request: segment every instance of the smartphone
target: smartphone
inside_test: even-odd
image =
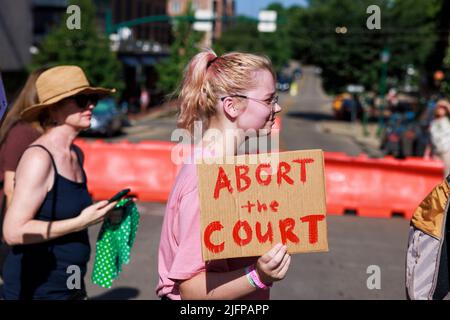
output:
[[[109,203],[119,200],[129,193],[130,191],[130,189],[124,189],[122,190],[116,194],[111,198],[108,201]]]

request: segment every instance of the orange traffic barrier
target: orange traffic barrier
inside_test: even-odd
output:
[[[434,186],[443,180],[443,167],[441,161],[431,160],[424,160],[420,158],[409,158],[401,160],[390,157],[375,159],[369,158],[365,155],[350,157],[342,153],[325,152],[325,167],[327,195],[327,211],[331,214],[343,214],[347,213],[370,217],[384,217],[401,216],[410,219],[415,209],[426,195],[432,190]]]
[[[88,188],[94,199],[107,199],[122,189],[126,188],[130,188],[133,195],[142,201],[166,201],[168,197],[179,167],[171,161],[171,153],[174,143],[157,141],[134,143],[127,142],[109,143],[99,140],[92,142],[88,142],[84,140],[78,139],[75,143],[82,149],[85,155],[85,161],[84,166],[88,180]]]
[[[412,158],[401,160],[390,157],[374,159],[365,156],[351,157],[341,153],[325,152],[325,169],[328,213],[341,215],[346,213],[369,217],[390,217],[398,215],[409,219],[420,202],[442,179],[443,167],[441,161]],[[95,199],[107,199],[123,188],[130,188],[140,201],[166,201],[182,163],[182,159],[190,153],[190,146],[160,141],[146,141],[138,143],[123,142],[109,143],[99,140],[92,142],[80,139],[75,142],[85,153],[85,168],[88,178],[88,188]]]

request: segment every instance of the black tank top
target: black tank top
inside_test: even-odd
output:
[[[4,283],[4,299],[69,299],[78,289],[85,290],[83,279],[85,275],[91,251],[87,230],[78,231],[49,241],[33,244],[13,246],[5,262],[3,273]],[[28,147],[40,147],[48,153],[51,159],[54,171],[54,183],[36,214],[35,219],[43,221],[56,221],[74,218],[80,214],[82,210],[92,204],[92,200],[87,190],[86,177],[81,161],[81,151],[73,145],[72,149],[77,153],[77,158],[83,174],[83,182],[79,183],[68,179],[59,174],[52,154],[42,145],[32,145]],[[68,279],[75,274],[79,269],[81,288],[72,288],[76,281],[71,281],[68,287]],[[34,235],[24,235],[32,237]]]

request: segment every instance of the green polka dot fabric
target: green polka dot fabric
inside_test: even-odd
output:
[[[134,202],[128,199],[122,199],[114,208],[124,208],[123,216],[120,223],[113,225],[108,218],[105,220],[100,230],[96,245],[96,253],[92,275],[92,282],[104,288],[110,288],[114,280],[119,277],[122,270],[122,265],[130,263],[130,256],[132,247],[134,242],[138,227],[140,215]]]

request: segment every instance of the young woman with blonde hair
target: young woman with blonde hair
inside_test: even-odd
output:
[[[243,258],[216,260],[204,263],[202,259],[200,232],[200,211],[198,191],[198,180],[195,164],[185,163],[177,177],[167,204],[161,235],[159,251],[159,282],[156,289],[157,295],[163,299],[269,299],[270,292],[269,288],[274,282],[282,280],[286,275],[291,259],[285,245],[277,244],[268,252],[260,257]],[[237,154],[239,146],[246,141],[246,130],[258,130],[262,135],[269,134],[277,112],[281,111],[275,89],[275,75],[269,59],[252,54],[233,52],[218,56],[211,50],[205,50],[194,57],[186,68],[179,98],[180,103],[179,126],[193,133],[195,122],[199,121],[206,130],[200,142],[196,145],[194,155],[200,152],[202,156],[232,156]],[[217,132],[224,134],[217,137]]]

